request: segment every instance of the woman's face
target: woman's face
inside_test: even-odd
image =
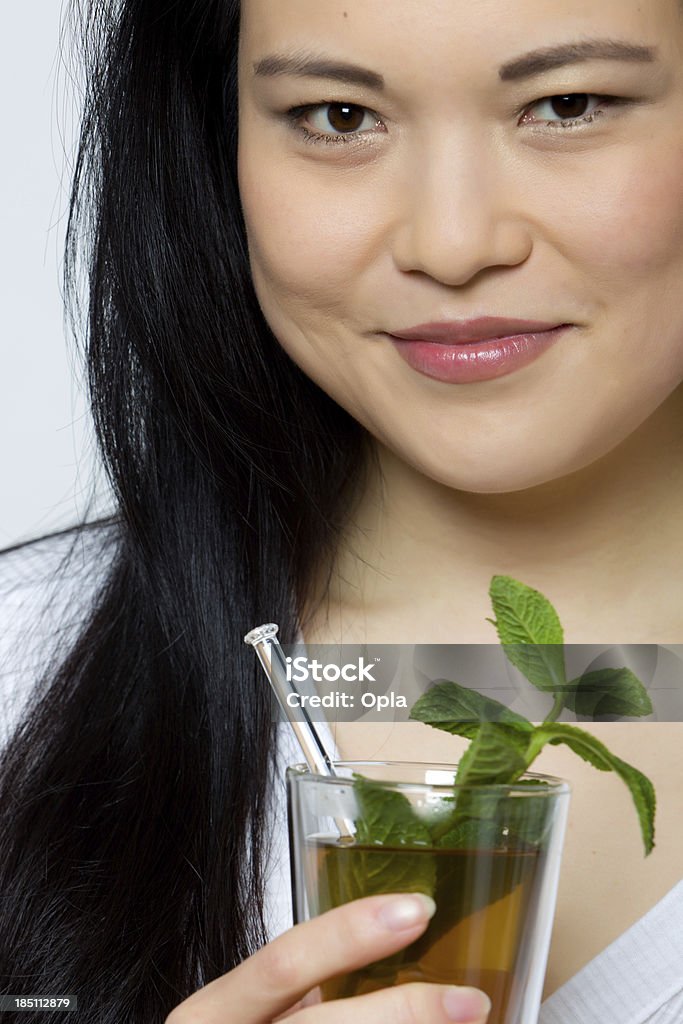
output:
[[[399,457],[437,482],[471,492],[500,492],[526,488],[578,470],[614,448],[652,413],[683,380],[683,12],[678,0],[411,0],[243,0],[239,86],[239,178],[255,289],[265,317],[282,346],[305,373]],[[429,343],[411,349],[460,360],[453,380],[438,379],[430,362],[418,371],[403,358],[412,346],[392,341],[391,333],[445,320],[460,323],[465,340],[458,349]],[[474,343],[472,321],[490,316],[572,326],[527,341]],[[354,80],[329,70],[287,72],[279,59],[294,57],[355,66]],[[484,334],[519,334],[525,327],[484,324]],[[535,355],[530,361],[514,357],[519,350]]]

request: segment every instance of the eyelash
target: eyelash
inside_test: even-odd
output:
[[[363,110],[368,113],[373,113],[360,105],[337,101],[328,101],[315,104],[310,104],[292,108],[285,113],[293,129],[301,133],[305,143],[320,144],[358,144],[364,136],[370,134],[368,131],[343,133],[335,135],[312,131],[304,125],[298,124],[302,117],[309,112],[330,106],[347,106],[357,110]],[[600,107],[578,118],[532,123],[531,127],[535,129],[542,128],[569,130],[578,128],[593,121],[605,113],[604,107]],[[599,99],[602,103],[607,102],[609,106],[624,105],[630,101],[620,97],[583,93],[558,93],[543,97],[526,107],[520,112],[520,116],[525,114],[534,107],[544,102],[558,97],[584,95],[591,99]],[[381,123],[378,117],[376,123]]]

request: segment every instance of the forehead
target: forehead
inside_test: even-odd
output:
[[[681,36],[683,0],[274,0],[241,0],[241,32],[244,50],[251,56],[284,45],[301,46],[303,41],[365,50],[370,56],[382,56],[388,61],[429,54],[430,60],[452,57],[454,52],[487,51],[491,57],[509,55],[509,49],[530,49],[556,41],[600,35],[650,41]]]

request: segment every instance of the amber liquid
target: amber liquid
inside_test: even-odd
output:
[[[537,899],[542,874],[539,850],[485,850],[393,848],[321,841],[310,844],[308,866],[316,875],[308,881],[308,893],[317,893],[318,907],[311,906],[311,913],[321,913],[350,899],[386,891],[410,891],[409,883],[397,888],[394,880],[424,877],[420,858],[435,858],[437,911],[422,936],[399,953],[353,972],[330,979],[320,987],[323,1001],[359,995],[392,985],[415,981],[474,986],[488,993],[493,1005],[488,1024],[521,1024],[520,1007],[529,966],[532,937],[528,923]],[[397,870],[396,857],[405,861],[405,870]]]

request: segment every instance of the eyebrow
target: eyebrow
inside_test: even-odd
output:
[[[635,62],[652,62],[656,60],[657,48],[629,43],[624,41],[606,38],[589,40],[534,50],[503,65],[499,70],[499,76],[502,81],[516,81],[534,76],[556,68],[593,59],[611,60]]]
[[[498,72],[501,81],[517,81],[560,67],[593,59],[639,62],[652,62],[656,60],[657,48],[607,38],[582,41],[534,50],[503,65]],[[273,77],[287,75],[302,77],[325,78],[382,92],[385,87],[385,78],[380,74],[355,64],[343,62],[305,51],[297,51],[290,54],[273,53],[253,63],[255,77]]]
[[[321,77],[368,88],[380,92],[384,89],[385,81],[382,75],[359,66],[330,59],[303,51],[298,51],[290,55],[280,54],[272,54],[254,63],[254,75],[269,77],[283,75],[293,75],[299,77]]]

